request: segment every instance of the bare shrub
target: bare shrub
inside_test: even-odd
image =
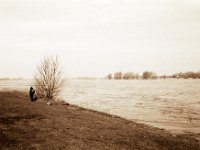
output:
[[[44,58],[41,63],[37,68],[37,71],[34,77],[35,87],[38,97],[43,98],[47,98],[49,102],[51,100],[58,95],[60,91],[64,85],[64,79],[62,78],[63,74],[63,72],[58,60],[58,57],[49,56]]]

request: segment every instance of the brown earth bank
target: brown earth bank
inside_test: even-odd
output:
[[[173,135],[169,132],[165,130],[126,120],[122,118],[98,112],[71,105],[63,105],[55,102],[49,107],[44,100],[38,100],[32,103],[26,93],[14,91],[15,92],[0,92],[0,149],[57,149],[103,149],[101,150],[110,149],[144,149],[146,150],[151,149],[155,150],[157,149],[161,150],[174,149],[196,150],[200,149],[200,142],[191,136],[189,135]]]

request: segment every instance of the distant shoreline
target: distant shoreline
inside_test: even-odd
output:
[[[162,79],[164,78],[150,79],[141,79],[143,78],[137,79],[111,79],[101,78],[97,78],[93,77],[95,78],[85,77],[87,78],[83,77],[84,78],[80,77],[82,78],[77,77],[79,78],[65,78],[63,79],[70,80],[106,80],[117,81],[121,81],[119,80],[124,81],[132,81],[137,80],[135,81],[140,80],[146,81],[151,80],[149,81],[153,80],[151,81],[156,80],[200,80],[200,78],[186,78],[188,79],[180,78],[170,78]],[[17,80],[15,81],[26,80],[33,80],[30,78],[0,78],[0,82],[3,81],[12,81]]]

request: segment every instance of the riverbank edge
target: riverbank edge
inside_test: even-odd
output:
[[[46,105],[46,101],[40,100],[31,103],[26,92],[15,91],[5,91],[0,93],[1,103],[0,118],[0,128],[1,132],[0,136],[2,148],[15,148],[20,146],[25,149],[30,148],[41,149],[48,146],[48,149],[54,149],[55,146],[62,149],[62,148],[83,149],[93,148],[98,149],[128,149],[132,148],[139,149],[177,149],[199,149],[200,145],[199,141],[187,135],[173,135],[168,131],[147,125],[128,120],[118,116],[80,107],[76,105],[69,105],[57,102],[53,102],[51,106]],[[63,137],[62,133],[64,132],[68,133],[68,128],[72,130],[70,142],[63,143],[63,140],[59,141],[55,137]],[[28,141],[23,138],[28,136],[29,130],[33,130],[37,132],[32,140]],[[53,133],[53,135],[50,139],[48,133],[44,133],[45,126],[47,127],[49,131]],[[19,130],[23,130],[23,137],[17,133]],[[73,145],[74,140],[81,145]],[[42,138],[38,141],[33,141],[38,137]],[[33,117],[23,117],[28,114]],[[54,147],[50,144],[49,142],[55,143]],[[51,124],[52,122],[57,123],[57,125]],[[44,122],[46,125],[42,127],[41,126]],[[26,125],[31,125],[31,129]],[[33,118],[36,114],[36,120]],[[80,138],[74,138],[74,135]],[[60,131],[56,131],[57,127]],[[66,139],[65,135],[62,139]],[[94,135],[95,132],[98,136]],[[14,134],[12,135],[13,130]]]

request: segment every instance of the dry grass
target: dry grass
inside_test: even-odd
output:
[[[164,130],[126,120],[118,117],[113,117],[109,115],[70,105],[63,105],[56,103],[51,106],[49,106],[41,100],[33,102],[30,101],[27,94],[19,92],[0,92],[0,149],[103,149],[155,149],[192,149],[190,150],[200,149],[200,145],[199,141],[185,135],[172,135],[168,132]]]

